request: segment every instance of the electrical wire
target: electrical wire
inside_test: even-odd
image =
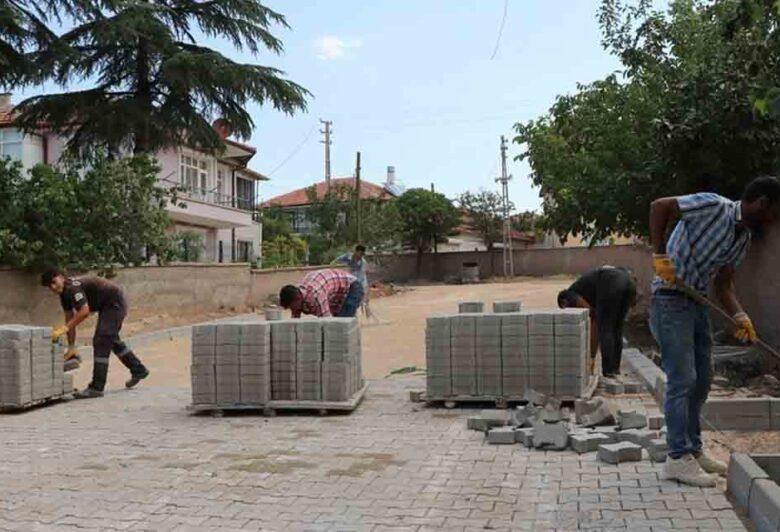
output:
[[[317,127],[316,123],[310,130],[305,137],[293,150],[283,161],[272,170],[265,175],[269,176],[269,177],[284,166],[285,164],[295,156],[311,137]]]
[[[498,51],[504,28],[505,23],[507,16],[509,0],[505,0],[504,5],[503,13],[501,21],[497,38],[493,52],[490,58],[490,61],[494,59]]]

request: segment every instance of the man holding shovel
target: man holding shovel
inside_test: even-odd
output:
[[[663,370],[668,378],[664,408],[667,428],[668,458],[664,467],[664,477],[695,486],[715,486],[715,479],[710,473],[724,474],[727,466],[703,453],[700,421],[701,411],[708,394],[712,377],[711,347],[712,343],[708,308],[700,302],[712,280],[719,301],[737,324],[734,336],[745,342],[753,342],[757,337],[754,326],[737,299],[734,284],[734,270],[746,254],[752,234],[773,224],[780,214],[780,183],[775,177],[758,177],[746,186],[740,201],[733,201],[713,193],[705,193],[656,199],[650,206],[650,235],[654,253],[653,260],[656,277],[653,282],[650,309],[650,327],[661,349]],[[666,240],[667,230],[673,227],[671,234]]]

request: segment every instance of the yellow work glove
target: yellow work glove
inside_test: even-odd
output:
[[[66,361],[79,356],[78,351],[76,347],[71,345],[72,346],[68,346],[67,350],[65,352],[64,356],[64,360]]]
[[[734,315],[734,319],[737,324],[734,334],[735,337],[742,342],[749,343],[753,343],[757,338],[757,334],[751,320],[745,312],[740,312]]]
[[[67,325],[62,326],[53,328],[51,335],[51,339],[53,343],[57,343],[60,338],[68,333],[69,329]]]
[[[674,265],[669,257],[665,254],[653,254],[653,264],[656,275],[666,283],[670,285],[675,284],[676,278],[676,273]]]

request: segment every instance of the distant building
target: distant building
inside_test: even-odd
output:
[[[211,155],[186,147],[178,147],[164,150],[155,155],[161,168],[157,182],[165,188],[180,187],[179,196],[186,208],[169,204],[167,208],[172,222],[170,231],[190,231],[202,235],[203,245],[199,260],[203,262],[249,262],[260,256],[262,229],[256,211],[260,182],[267,180],[265,176],[248,168],[247,164],[256,155],[257,149],[225,137],[226,150],[220,155]],[[39,163],[56,164],[63,152],[67,140],[43,128],[35,134],[24,134],[13,126],[13,110],[8,93],[0,94],[0,157],[7,156],[20,161],[26,170]]]
[[[316,198],[321,200],[326,196],[328,189],[328,183],[323,180],[307,187],[297,189],[290,192],[273,197],[263,202],[262,207],[280,207],[289,217],[293,232],[302,235],[311,234],[314,230],[314,226],[308,215],[308,211],[311,206],[311,201],[309,197],[309,189],[314,186]],[[374,199],[385,201],[392,199],[400,195],[400,189],[395,183],[394,167],[388,167],[388,173],[386,182],[380,185],[361,179],[360,193],[361,199]],[[357,182],[354,177],[331,178],[330,183],[331,189],[344,187],[354,190]]]
[[[451,236],[446,237],[447,242],[437,243],[437,252],[481,251],[486,251],[487,247],[482,236],[481,232],[474,228],[468,215],[464,213],[462,217],[462,224],[455,229],[456,234]],[[511,232],[512,244],[512,250],[529,248],[534,246],[536,239],[532,234],[518,231],[513,229]],[[503,249],[503,241],[500,240],[493,244],[493,249]]]

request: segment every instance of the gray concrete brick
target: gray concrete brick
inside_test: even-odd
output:
[[[780,398],[772,398],[769,400],[770,406],[770,429],[776,431],[780,430]]]
[[[665,419],[663,415],[653,415],[647,417],[648,425],[649,430],[659,430],[665,426]]]
[[[754,479],[752,487],[750,491],[750,495],[748,513],[758,532],[777,532],[780,528],[780,486],[772,480],[764,479]]]
[[[605,434],[595,433],[570,434],[569,442],[571,449],[580,454],[589,452],[598,451],[599,445],[611,443],[611,438]]]
[[[605,400],[592,412],[583,416],[582,421],[582,425],[589,427],[594,427],[606,425],[610,425],[615,423],[615,417],[609,404]]]
[[[702,415],[719,430],[770,430],[771,426],[770,400],[766,398],[731,398],[723,400],[713,399],[706,402],[702,409]]]
[[[621,442],[617,443],[600,445],[598,449],[598,456],[599,460],[612,464],[618,464],[624,462],[637,461],[641,461],[642,457],[642,447],[638,445],[628,442]]]
[[[542,421],[536,421],[533,426],[533,439],[534,447],[538,449],[541,448],[555,450],[562,450],[567,448],[569,437],[569,431],[565,422],[550,423],[546,423]]]
[[[769,475],[748,455],[740,453],[733,453],[730,457],[727,480],[727,488],[729,492],[733,497],[738,507],[747,509],[749,504],[751,490],[756,479],[768,479]]]
[[[665,438],[650,439],[645,447],[651,461],[661,463],[666,461],[668,449],[667,448],[667,443]]]
[[[465,302],[460,302],[458,306],[458,311],[460,314],[475,313],[480,313],[484,312],[484,302],[472,301]]]
[[[512,444],[516,443],[515,428],[510,426],[503,426],[489,429],[487,433],[487,442],[490,444]]]
[[[647,426],[647,419],[644,414],[634,411],[625,411],[619,410],[617,416],[617,422],[621,430],[632,429],[641,429]]]
[[[545,394],[537,392],[537,391],[531,388],[526,391],[523,397],[525,401],[526,401],[530,404],[538,406],[542,406],[546,404],[548,400],[548,398]]]
[[[656,431],[652,431],[644,429],[627,429],[617,432],[617,438],[619,442],[627,441],[639,445],[644,448],[648,446],[651,440],[657,439],[660,434]]]
[[[520,427],[531,427],[536,419],[538,408],[531,404],[517,407],[510,412],[510,422],[513,426]]]
[[[533,438],[534,430],[531,426],[531,428],[519,428],[515,430],[516,441],[522,444],[528,448],[533,448]]]
[[[506,301],[497,301],[493,302],[493,313],[511,313],[520,312],[522,305],[520,300],[516,300]]]

